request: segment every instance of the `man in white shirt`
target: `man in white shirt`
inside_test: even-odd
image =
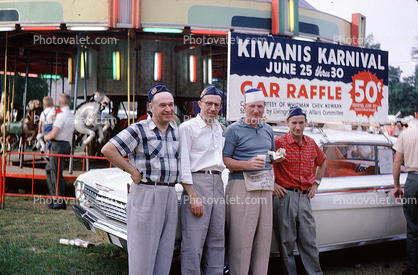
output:
[[[195,274],[200,275],[200,269],[205,274],[223,274],[224,258],[225,251],[224,246],[225,205],[223,184],[221,174],[225,167],[222,158],[222,152],[224,144],[221,127],[217,120],[217,115],[221,107],[221,95],[214,85],[207,85],[203,91],[198,102],[201,111],[196,117],[183,123],[179,127],[180,140],[181,182],[184,189],[180,206],[182,231],[181,256],[181,266],[182,274]]]
[[[53,124],[51,132],[44,136],[45,141],[51,140],[51,154],[70,155],[71,145],[74,129],[74,116],[69,107],[71,100],[69,94],[61,94],[59,97],[59,103],[60,111],[57,110],[56,118]],[[65,197],[65,181],[63,176],[64,162],[64,158],[51,156],[49,161],[45,168],[47,177],[47,183],[50,195],[54,196]],[[50,209],[66,209],[66,205],[64,199],[55,199],[53,204],[46,206]],[[57,188],[57,175],[59,173],[59,177],[58,186]],[[59,172],[58,170],[58,161],[59,163]],[[56,193],[58,187],[58,192]]]

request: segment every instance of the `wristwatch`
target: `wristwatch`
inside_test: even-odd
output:
[[[315,179],[314,182],[315,183],[319,186],[321,182],[321,180],[319,180]]]

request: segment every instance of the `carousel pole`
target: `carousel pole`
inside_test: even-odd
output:
[[[81,52],[80,43],[77,43],[77,54],[76,65],[75,84],[74,103],[74,115],[76,112],[77,103],[78,87],[79,82],[80,66],[80,58]],[[73,172],[73,159],[74,158],[70,157],[69,168],[69,173],[72,174]],[[73,155],[74,153],[74,145],[73,143],[74,139],[74,135],[73,133],[73,138],[71,144],[71,151],[70,155]],[[81,32],[79,32],[77,37],[81,37]],[[85,160],[88,161],[88,160],[89,159]]]
[[[83,61],[82,59],[83,64],[84,84],[84,101],[87,101],[87,63],[86,50],[86,46],[87,45],[83,44]],[[83,36],[84,38],[84,33]]]
[[[7,109],[8,109],[7,113],[10,110],[10,114],[8,118],[8,123],[13,120],[14,102],[15,91],[17,74],[17,50],[15,56],[14,71],[13,84],[12,93],[10,109],[8,107]],[[11,159],[11,156],[9,153],[9,163]],[[9,105],[7,106],[9,107]]]
[[[132,85],[133,103],[133,119],[132,123],[135,123],[135,114],[139,111],[136,109],[135,111],[135,102],[136,104],[135,97],[135,86],[136,66],[136,53],[137,52],[133,51],[133,57],[134,55],[133,61],[134,59],[133,65],[132,72],[133,70],[132,76],[133,74],[132,81],[133,82]]]
[[[128,103],[128,127],[130,124],[130,112],[131,108],[130,103],[130,33],[128,30],[127,48],[127,85]]]
[[[2,181],[0,185],[0,209],[4,209],[4,202],[5,194],[4,196],[5,190],[5,169],[3,169],[5,162],[5,134],[3,134],[3,141],[2,168],[2,178],[1,176]],[[6,91],[7,85],[7,57],[8,37],[8,32],[6,32],[5,37],[6,40],[5,45],[5,54],[4,61],[5,59],[4,68],[4,88],[3,93],[7,92]],[[5,125],[6,119],[6,104],[4,104],[3,109],[3,126],[6,127]]]
[[[56,53],[56,58],[55,73],[55,95],[54,97],[56,100],[57,96],[57,76],[58,60],[58,50]]]
[[[23,114],[25,117],[26,113],[26,106],[28,87],[28,76],[29,72],[30,56],[30,45],[28,45],[27,60],[26,64],[25,79],[25,87],[23,97]],[[20,138],[19,147],[19,152],[23,153],[22,152],[24,151],[25,136],[23,134]],[[24,156],[25,155],[21,154],[20,155],[20,168],[23,168]]]
[[[14,107],[14,103],[15,89],[16,83],[17,67],[17,53],[15,56],[14,72],[13,85],[12,91],[11,106],[10,108],[11,112],[9,119],[9,121],[12,120],[13,113]]]

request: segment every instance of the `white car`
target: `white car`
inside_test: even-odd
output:
[[[315,130],[306,129],[305,134],[315,139],[327,156],[327,166],[325,176],[322,181],[317,194],[311,201],[316,222],[317,238],[320,251],[325,251],[380,242],[406,238],[406,222],[403,215],[402,204],[393,198],[393,185],[392,170],[394,153],[391,147],[397,139],[380,134],[372,134],[359,131]],[[79,203],[73,206],[74,211],[81,222],[90,230],[96,233],[106,241],[126,249],[126,242],[127,234],[125,205],[127,200],[127,185],[131,182],[130,175],[117,168],[91,170],[79,176],[74,184]],[[271,256],[279,256],[276,236],[273,229],[273,237],[271,251]],[[181,237],[179,219],[175,249],[178,251]],[[289,129],[285,128],[274,128],[275,134],[279,136],[287,133]],[[181,184],[176,184],[176,189],[179,199],[182,192]],[[402,186],[406,179],[406,170],[402,170],[401,179]],[[225,171],[223,174],[224,184],[227,184]]]

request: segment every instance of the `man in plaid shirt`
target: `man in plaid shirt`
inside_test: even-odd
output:
[[[273,165],[275,178],[274,195],[274,209],[273,220],[274,226],[279,242],[280,257],[282,262],[282,266],[285,274],[297,274],[296,265],[293,253],[296,240],[301,259],[307,274],[322,274],[321,268],[319,262],[319,253],[316,241],[316,232],[315,221],[312,212],[310,201],[315,195],[321,180],[325,172],[326,162],[326,156],[313,139],[302,134],[306,123],[306,114],[298,107],[292,107],[289,111],[286,120],[286,124],[289,128],[289,133],[283,136],[275,138],[275,145],[276,149],[282,148],[285,149],[285,160]]]
[[[148,91],[149,106],[152,116],[147,119],[131,125],[111,139],[102,149],[102,153],[116,166],[130,174],[133,182],[129,188],[127,200],[127,239],[129,262],[129,274],[149,275],[154,274],[169,274],[173,252],[178,217],[177,212],[177,196],[174,186],[179,177],[179,141],[178,128],[171,122],[174,112],[174,101],[171,94],[164,84],[155,84]],[[125,155],[129,157],[129,163],[124,159]]]

